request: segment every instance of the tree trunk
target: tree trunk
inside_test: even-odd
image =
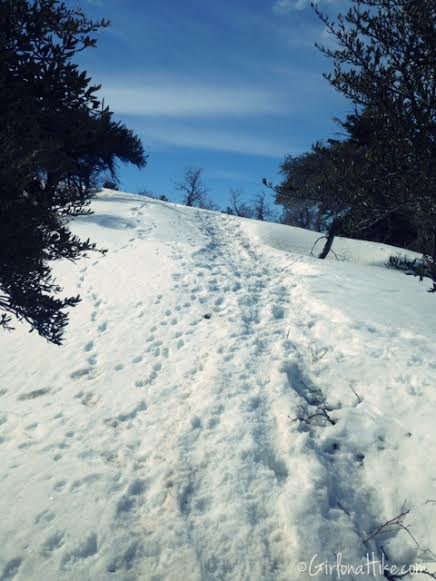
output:
[[[342,218],[335,218],[332,223],[329,230],[327,235],[327,239],[324,247],[322,251],[319,256],[320,259],[325,259],[329,253],[333,244],[334,238],[339,232],[342,225]]]
[[[432,292],[436,292],[436,226],[434,226],[433,229],[433,240],[432,255],[430,259],[430,268],[431,276],[433,284],[433,288],[429,291]]]

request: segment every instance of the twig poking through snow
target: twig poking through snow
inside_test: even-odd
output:
[[[350,389],[352,390],[358,401],[358,404],[362,403],[363,400],[362,399],[355,390],[352,385],[350,385]]]
[[[317,353],[315,351],[311,346],[311,348],[312,362],[315,363],[319,362],[328,352],[330,350],[327,348],[325,348]]]
[[[406,509],[406,502],[405,500],[401,511],[398,515],[387,521],[383,524],[377,527],[367,535],[367,536],[363,541],[364,543],[368,542],[373,539],[378,535],[386,533],[395,532],[399,530],[403,530],[407,532],[407,533],[414,542],[418,548],[419,547],[418,543],[412,534],[407,526],[403,522],[406,516],[410,513],[410,509]]]
[[[288,268],[294,264],[295,264],[296,260],[294,260],[291,262],[281,269],[280,268],[280,272],[284,272]]]

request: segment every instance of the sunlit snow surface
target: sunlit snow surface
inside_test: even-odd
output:
[[[436,425],[436,296],[425,292],[430,285],[383,266],[390,255],[401,251],[379,244],[338,239],[333,247],[339,259],[320,261],[308,255],[318,234],[284,226],[254,222],[104,190],[93,204],[94,215],[75,221],[74,231],[108,249],[106,257],[95,253],[76,264],[56,264],[56,273],[67,294],[81,294],[83,301],[73,311],[63,347],[52,346],[20,324],[13,333],[0,333],[0,579],[28,580],[293,580],[314,578],[297,571],[298,561],[336,562],[336,555],[356,566],[383,546],[388,558],[399,563],[430,562],[436,549],[436,464],[434,460]],[[404,502],[410,511],[404,522],[410,533],[395,526],[373,536],[373,531],[402,512]],[[315,579],[335,579],[321,571]],[[363,573],[355,579],[383,578]],[[329,417],[315,415],[322,407]]]

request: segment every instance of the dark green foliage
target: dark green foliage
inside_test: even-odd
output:
[[[420,218],[427,223],[436,219],[436,7],[434,0],[353,0],[352,6],[345,15],[339,15],[335,24],[314,8],[338,43],[338,49],[319,48],[333,61],[334,71],[326,77],[334,87],[352,101],[357,110],[342,123],[348,135],[349,142],[358,148],[364,162],[364,171],[360,171],[359,179],[368,205],[378,213],[395,212],[400,209]]]
[[[386,154],[403,154],[407,151],[412,153],[411,144],[420,155],[434,153],[435,139],[434,135],[436,106],[434,93],[436,48],[436,5],[433,0],[353,0],[352,6],[345,15],[338,14],[336,23],[332,22],[315,7],[317,13],[340,46],[336,49],[318,48],[334,62],[334,73],[325,75],[334,87],[352,101],[365,115],[362,120],[357,116],[351,119],[354,130],[352,134],[360,143],[383,142],[388,146],[390,138],[395,137]]]
[[[408,213],[406,209],[400,209],[389,214],[371,226],[364,228],[358,238],[380,242],[402,248],[417,250],[422,249],[419,238],[419,229],[412,214]]]
[[[423,276],[425,276],[425,268],[422,260],[414,259],[413,260],[409,259],[405,256],[402,257],[397,255],[390,256],[387,266],[402,271],[410,275],[418,276],[422,279]]]
[[[289,157],[282,166],[283,181],[276,189],[277,201],[290,211],[296,200],[306,200],[308,207],[315,208],[320,225],[345,235],[372,239],[415,247],[432,233],[436,224],[436,5],[433,0],[352,0],[352,6],[345,15],[339,14],[335,22],[313,7],[337,42],[336,49],[319,47],[333,62],[333,72],[325,76],[333,86],[353,103],[354,112],[340,123],[346,133],[345,140],[330,140],[325,144],[316,144],[311,152],[294,160]]]
[[[424,256],[420,259],[414,258],[416,259],[411,260],[406,257],[396,256],[390,256],[387,266],[404,272],[405,274],[419,277],[421,282],[426,277],[430,278],[433,282],[432,288],[429,289],[429,292],[436,292],[436,279],[435,264],[431,256]]]
[[[313,147],[312,151],[295,158],[290,156],[286,158],[281,167],[283,179],[279,186],[275,188],[276,202],[283,206],[288,217],[286,221],[294,225],[310,228],[317,231],[321,231],[327,228],[333,219],[344,211],[348,189],[346,172],[341,171],[341,167],[335,167],[332,162],[335,152],[333,148],[318,144]],[[338,155],[338,161],[342,157]],[[348,165],[344,164],[346,170]]]
[[[378,241],[403,247],[411,247],[418,237],[417,228],[411,216],[399,202],[396,196],[385,195],[381,192],[374,178],[373,184],[366,182],[366,176],[370,170],[370,163],[365,155],[365,148],[349,140],[344,142],[330,140],[327,145],[315,144],[311,152],[295,158],[288,157],[284,162],[281,169],[284,179],[280,185],[275,188],[276,202],[282,205],[289,216],[288,223],[305,227],[318,231],[327,231],[335,219],[341,218],[339,233],[347,236]]]
[[[95,94],[99,87],[91,84],[90,78],[73,63],[72,59],[78,52],[95,46],[94,33],[108,25],[108,21],[90,22],[78,9],[70,9],[58,0],[0,0],[0,296],[1,326],[9,328],[13,316],[26,321],[41,335],[53,343],[60,344],[67,319],[65,308],[75,306],[80,297],[56,298],[61,290],[52,277],[50,266],[52,260],[64,258],[74,261],[96,247],[89,240],[81,241],[68,230],[68,221],[73,217],[88,213],[88,205],[102,172],[109,172],[115,177],[116,161],[129,162],[141,167],[146,161],[140,140],[122,124],[113,121],[111,112],[102,106]]]
[[[114,180],[110,179],[107,179],[103,181],[102,186],[104,188],[117,191],[119,188],[118,182]]]

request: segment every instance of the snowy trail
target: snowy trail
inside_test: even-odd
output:
[[[189,430],[178,435],[177,442],[178,455],[186,475],[177,496],[195,551],[200,578],[230,578],[236,574],[246,577],[273,578],[278,571],[281,553],[274,546],[284,534],[276,504],[288,472],[276,441],[275,428],[277,421],[270,401],[264,397],[270,363],[267,349],[274,332],[260,333],[261,312],[271,301],[271,273],[262,268],[258,258],[240,232],[230,224],[220,224],[211,216],[201,217],[201,228],[209,242],[195,254],[194,270],[190,278],[180,282],[183,289],[212,297],[211,332],[218,339],[220,328],[223,338],[228,337],[213,355],[199,346],[200,371],[195,378],[191,391],[201,393],[201,398],[191,397],[189,412],[192,418]]]
[[[221,344],[215,353],[210,351],[210,343],[194,345],[198,365],[189,379],[191,384],[183,407],[178,410],[177,417],[189,419],[178,423],[165,451],[165,441],[158,444],[164,459],[176,451],[176,479],[170,483],[175,487],[178,508],[183,518],[179,526],[188,550],[193,552],[189,563],[184,566],[177,559],[173,566],[175,580],[182,570],[201,579],[239,578],[286,579],[295,568],[296,555],[310,554],[308,536],[315,550],[328,552],[330,534],[337,533],[335,524],[327,521],[319,537],[317,513],[334,509],[333,520],[347,520],[347,516],[339,513],[333,484],[330,499],[324,485],[316,493],[307,511],[307,498],[323,468],[324,457],[319,459],[309,437],[299,438],[298,430],[292,427],[291,419],[296,417],[304,389],[299,365],[291,362],[302,358],[310,338],[299,331],[305,313],[292,314],[293,325],[286,330],[282,322],[293,310],[289,273],[285,275],[262,259],[234,221],[199,215],[200,229],[205,235],[207,244],[193,254],[193,268],[184,276],[177,276],[177,288],[203,305],[210,334]],[[289,513],[287,502],[295,504],[294,495],[304,495],[303,508],[317,524],[310,533],[299,530],[302,515]],[[154,562],[148,563],[144,571],[155,571],[171,577],[167,568],[162,571],[161,556]],[[342,522],[349,530],[344,535],[343,550],[357,541],[350,524]],[[301,440],[300,446],[294,446],[293,438]],[[289,462],[290,452],[294,452],[293,463]],[[350,467],[341,477],[350,475]],[[296,340],[286,339],[285,332]]]
[[[434,444],[436,342],[431,339],[436,324],[431,299],[408,277],[366,265],[324,263],[280,249],[284,246],[313,246],[307,232],[174,206],[123,194],[102,194],[95,203],[95,214],[76,223],[77,232],[110,249],[108,255],[81,262],[76,270],[62,264],[59,273],[67,288],[80,291],[84,302],[73,312],[64,347],[53,347],[21,329],[1,338],[0,429],[0,580],[199,580],[306,580],[309,574],[296,572],[297,563],[316,554],[332,563],[339,551],[347,562],[357,563],[383,543],[397,560],[409,562],[436,549],[435,511],[436,475],[427,457]],[[401,531],[367,541],[370,531],[398,513],[406,498],[412,510],[411,523],[419,548]],[[339,241],[347,252],[383,261],[389,250],[353,241]],[[422,310],[409,307],[411,300],[422,303]],[[333,577],[321,572],[315,578],[326,581]],[[384,578],[371,574],[358,579]]]
[[[191,578],[249,577],[254,574],[261,578],[274,578],[282,553],[273,545],[285,541],[276,502],[288,473],[274,434],[277,418],[269,400],[263,392],[269,381],[269,342],[283,332],[279,329],[261,330],[261,309],[271,309],[271,325],[275,323],[275,305],[271,308],[271,290],[273,275],[267,268],[260,269],[259,259],[232,223],[223,228],[212,216],[200,217],[200,230],[204,233],[206,245],[193,253],[193,268],[175,276],[175,289],[203,306],[204,314],[211,317],[201,321],[220,346],[211,354],[210,344],[194,343],[196,365],[185,374],[181,383],[168,394],[168,402],[162,401],[162,373],[154,388],[156,399],[165,415],[177,405],[171,426],[164,416],[156,422],[162,426],[163,435],[156,445],[162,465],[155,470],[165,472],[168,458],[173,458],[167,485],[174,494],[167,508],[168,520],[174,519],[174,508],[179,514],[175,533],[186,546],[186,551],[174,555],[170,563],[160,555],[144,564],[144,573],[162,574],[169,578],[179,579],[182,571]],[[160,528],[156,535],[156,542],[165,545]],[[145,504],[140,511],[149,515],[154,511]],[[186,333],[180,332],[178,343],[187,340]],[[183,266],[184,255],[176,254],[175,258]],[[153,395],[149,390],[148,405],[153,407]],[[189,328],[195,320],[184,324]],[[166,521],[162,513],[159,518]]]

